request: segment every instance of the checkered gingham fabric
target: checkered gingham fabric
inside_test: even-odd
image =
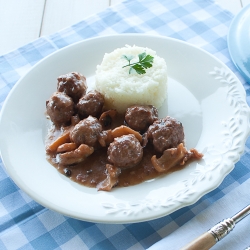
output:
[[[241,77],[234,66],[230,58],[227,46],[227,34],[233,15],[210,0],[127,0],[98,14],[92,16],[68,28],[49,36],[40,38],[12,52],[0,57],[0,109],[8,94],[17,81],[35,64],[40,60],[55,51],[68,45],[90,37],[121,33],[143,33],[167,36],[186,41],[206,50],[218,58],[234,71],[241,81],[246,91],[248,104],[250,104],[250,86]],[[132,224],[102,224],[86,222],[70,218],[49,210],[38,204],[29,197],[15,185],[6,172],[0,158],[0,249],[90,249],[94,250],[103,249],[145,249],[180,227],[198,214],[205,208],[225,195],[250,177],[250,138],[246,143],[245,151],[235,168],[225,179],[218,188],[206,195],[193,205],[181,209],[165,217],[147,222]]]

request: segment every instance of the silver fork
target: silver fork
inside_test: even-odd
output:
[[[208,250],[232,231],[236,224],[248,215],[250,214],[250,205],[247,206],[232,217],[224,220],[217,224],[205,233],[200,236],[181,249],[182,250]],[[244,250],[250,250],[250,246],[248,248]]]

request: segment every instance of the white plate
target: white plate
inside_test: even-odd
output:
[[[192,204],[205,194],[217,187],[228,173],[233,169],[244,149],[245,142],[249,134],[249,108],[245,101],[246,97],[244,89],[234,74],[221,62],[206,52],[184,42],[169,38],[138,34],[126,34],[89,39],[67,47],[58,51],[44,59],[33,67],[15,86],[8,97],[3,108],[0,123],[0,146],[2,158],[7,171],[16,184],[36,201],[44,206],[68,216],[87,221],[110,223],[127,223],[144,221],[162,217],[185,206]],[[159,56],[165,58],[168,66],[169,82],[168,99],[160,110],[160,116],[170,115],[181,121],[184,125],[186,137],[186,144],[188,148],[194,147],[204,154],[204,159],[190,164],[184,169],[138,185],[124,188],[115,188],[110,192],[97,191],[93,188],[87,188],[71,181],[60,173],[45,160],[44,140],[47,132],[46,121],[44,114],[46,101],[56,89],[56,79],[59,75],[74,71],[78,71],[85,75],[89,83],[93,83],[96,65],[100,63],[104,54],[126,44],[148,47],[156,51]]]

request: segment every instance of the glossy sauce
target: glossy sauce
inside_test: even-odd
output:
[[[104,148],[100,147],[101,148],[95,149],[94,153],[85,159],[86,160],[75,165],[67,166],[58,164],[56,160],[56,154],[51,154],[47,153],[47,160],[62,174],[68,176],[71,180],[80,184],[88,187],[95,188],[97,184],[106,179],[106,164],[108,164],[107,155],[107,147]],[[125,187],[135,185],[151,179],[153,179],[161,175],[165,175],[170,172],[176,171],[181,169],[185,166],[178,165],[166,172],[162,173],[157,172],[153,166],[151,162],[151,158],[153,155],[157,155],[157,157],[161,157],[154,150],[153,146],[149,142],[146,147],[143,148],[143,158],[141,162],[136,166],[131,168],[122,169],[121,173],[118,178],[118,184],[115,186],[121,187]],[[55,129],[50,131],[49,131],[47,143],[48,144],[59,136],[63,132]],[[124,117],[120,115],[112,125],[111,129],[112,129],[123,124]]]
[[[106,164],[109,163],[107,159],[107,148],[100,148],[87,158],[85,161],[72,166],[67,166],[60,165],[56,163],[56,155],[47,154],[47,159],[60,173],[65,175],[66,169],[70,170],[71,174],[69,177],[72,181],[76,182],[85,186],[95,188],[97,184],[106,179]],[[143,150],[143,158],[141,162],[136,166],[132,168],[123,169],[118,177],[119,181],[117,185],[119,187],[125,187],[135,185],[144,182],[144,181],[156,178],[158,176],[167,174],[166,172],[162,173],[157,172],[154,168],[151,162],[151,158],[154,154],[154,151],[151,145],[147,145]],[[167,173],[182,169],[185,166],[176,166],[167,172]]]

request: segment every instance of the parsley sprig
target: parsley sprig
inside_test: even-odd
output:
[[[146,73],[146,69],[152,67],[152,65],[154,57],[150,55],[147,55],[146,52],[144,52],[138,55],[139,61],[134,63],[131,63],[131,60],[135,57],[131,55],[123,55],[122,58],[126,59],[128,62],[128,64],[122,67],[130,67],[129,72],[130,75],[133,71],[135,71],[139,74],[144,74]]]

